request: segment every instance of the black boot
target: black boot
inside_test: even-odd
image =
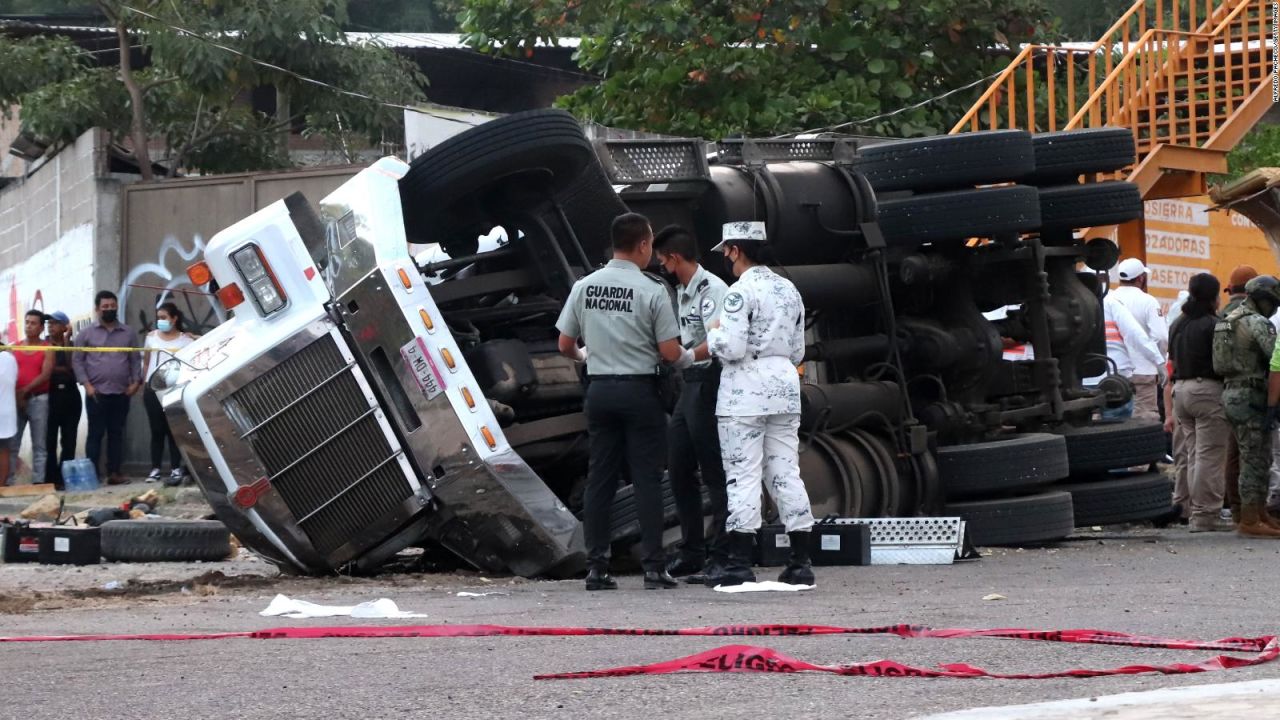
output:
[[[752,570],[753,559],[756,537],[755,532],[729,532],[726,539],[727,559],[722,571],[712,585],[713,579],[709,574],[707,581],[708,586],[734,586],[749,582],[755,582],[756,578]]]
[[[799,585],[815,585],[815,577],[811,567],[810,552],[810,546],[811,535],[809,531],[796,531],[788,533],[790,544],[790,556],[788,564],[778,577],[778,582]]]
[[[587,591],[610,590],[616,590],[618,586],[615,580],[610,577],[606,570],[591,568],[585,580],[585,588]]]
[[[677,577],[683,577],[695,575],[702,572],[704,565],[701,555],[701,553],[691,554],[681,551],[678,557],[672,560],[667,564],[666,571],[671,575]]]
[[[669,589],[678,587],[679,583],[669,573],[664,570],[646,571],[644,574],[644,589]]]
[[[702,573],[687,578],[686,582],[697,584],[704,584],[711,588],[719,584],[719,579],[723,572],[727,560],[726,539],[722,533],[711,542],[708,557]]]

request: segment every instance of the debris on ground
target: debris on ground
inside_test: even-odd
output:
[[[984,601],[996,601],[1007,600],[1008,598],[1001,594],[995,593],[990,594],[986,595],[981,599]]]
[[[377,619],[394,618],[424,618],[428,615],[400,610],[394,601],[386,598],[363,602],[353,606],[328,606],[290,598],[282,594],[277,594],[268,607],[258,614],[265,617],[284,617],[294,619],[320,618],[349,616],[355,618]]]
[[[774,581],[761,581],[759,582],[748,582],[733,586],[717,586],[713,589],[717,592],[728,593],[771,592],[775,591],[782,592],[791,592],[813,590],[817,585],[796,585]]]
[[[31,504],[19,514],[20,518],[33,521],[54,522],[58,520],[62,507],[62,502],[57,494],[51,493],[43,496]]]

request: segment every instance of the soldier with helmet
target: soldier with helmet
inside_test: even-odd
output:
[[[1243,536],[1259,538],[1280,538],[1280,524],[1268,514],[1266,508],[1272,441],[1268,421],[1268,372],[1276,347],[1276,330],[1268,319],[1280,306],[1280,282],[1274,276],[1260,276],[1246,282],[1244,301],[1214,327],[1212,357],[1214,370],[1224,378],[1223,404],[1226,416],[1232,426],[1239,450],[1240,464],[1239,485],[1242,512],[1236,529]]]

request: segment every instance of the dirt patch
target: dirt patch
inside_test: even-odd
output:
[[[154,581],[131,579],[124,582],[95,588],[0,593],[0,614],[26,614],[34,611],[98,605],[111,600],[129,600],[169,595],[205,597],[218,594],[222,590],[258,589],[276,584],[280,578],[249,574],[228,576],[217,569],[184,580],[158,580]]]

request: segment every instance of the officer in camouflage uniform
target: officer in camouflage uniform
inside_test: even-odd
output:
[[[787,531],[791,549],[790,561],[778,578],[780,582],[807,585],[815,583],[809,556],[810,533],[814,520],[808,495],[799,474],[798,453],[800,414],[800,381],[797,367],[804,357],[805,308],[795,285],[763,265],[768,258],[764,222],[734,222],[723,225],[723,241],[713,250],[722,250],[738,280],[725,297],[719,320],[708,329],[708,342],[694,353],[699,360],[708,352],[724,365],[717,403],[718,429],[728,490],[728,560],[720,577],[720,585],[733,585],[756,580],[751,568],[756,533],[762,525],[762,485],[773,499]]]
[[[1236,437],[1240,459],[1239,487],[1241,499],[1241,516],[1237,528],[1240,535],[1259,538],[1280,538],[1280,528],[1268,516],[1265,509],[1271,460],[1271,433],[1268,424],[1267,370],[1275,349],[1276,331],[1268,319],[1280,305],[1280,281],[1271,276],[1261,276],[1248,281],[1245,287],[1246,300],[1215,326],[1213,342],[1213,369],[1224,377],[1223,407]]]
[[[661,479],[665,448],[666,416],[659,397],[658,374],[660,360],[682,369],[693,364],[693,352],[680,346],[680,335],[666,285],[641,272],[652,261],[653,233],[645,216],[630,212],[616,217],[611,227],[613,258],[607,265],[576,282],[556,325],[561,334],[557,346],[562,355],[586,364],[588,383],[585,404],[589,443],[589,468],[584,500],[583,521],[589,568],[586,590],[614,590],[618,586],[608,573],[612,506],[624,465],[628,468],[642,533],[644,588],[673,588],[679,584],[667,573],[662,545],[663,521]],[[579,337],[587,349],[577,347]]]

